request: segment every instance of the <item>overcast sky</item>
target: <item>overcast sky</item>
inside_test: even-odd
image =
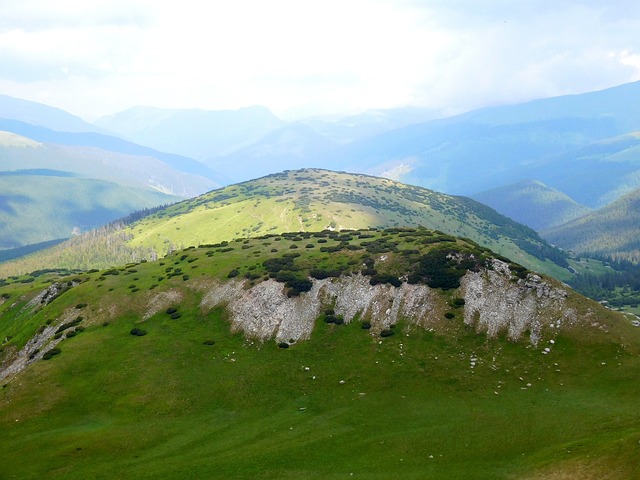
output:
[[[525,101],[530,99],[596,90],[640,79],[640,3],[636,0],[361,0],[149,0],[0,0],[0,93],[57,106],[89,120],[137,105],[173,108],[231,109],[251,105],[264,105],[282,117],[348,112],[410,105],[439,108],[454,113],[483,106]]]

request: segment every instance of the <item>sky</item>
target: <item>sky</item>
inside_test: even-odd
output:
[[[485,106],[517,103],[538,98],[598,90],[640,79],[640,2],[633,0],[232,0],[0,0],[0,93],[52,105],[89,120],[140,105],[170,108],[232,109],[262,104],[284,119],[315,115],[346,114],[367,110],[411,106],[432,108],[450,115]]]

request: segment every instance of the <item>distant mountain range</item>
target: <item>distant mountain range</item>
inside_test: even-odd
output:
[[[16,98],[0,94],[0,118],[14,120],[32,125],[65,132],[95,132],[104,133],[99,128],[92,124],[85,121],[80,118],[60,109],[36,102]]]
[[[591,209],[577,203],[567,195],[536,180],[526,180],[514,184],[479,193],[471,196],[476,200],[493,208],[504,215],[516,221],[529,226],[537,231],[562,224],[589,213]]]
[[[68,237],[92,229],[141,209],[167,204],[205,192],[220,185],[217,174],[201,163],[189,158],[157,151],[110,135],[105,131],[61,110],[49,106],[0,95],[0,250],[12,249]]]
[[[565,224],[544,230],[541,233],[547,240],[563,248],[574,251],[579,254],[594,254],[607,256],[619,260],[627,260],[640,264],[640,189],[627,194],[609,205]]]

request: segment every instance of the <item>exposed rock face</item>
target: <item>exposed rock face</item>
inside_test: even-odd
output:
[[[309,338],[317,318],[325,307],[332,306],[336,314],[343,315],[345,323],[350,323],[359,313],[361,318],[371,319],[373,332],[379,331],[403,318],[418,323],[427,318],[432,306],[433,292],[428,287],[420,285],[403,285],[399,288],[383,285],[370,286],[368,277],[358,275],[314,281],[311,291],[304,293],[297,297],[288,298],[281,283],[271,280],[263,282],[250,289],[243,289],[244,282],[232,282],[212,288],[204,298],[202,304],[205,309],[224,304],[230,312],[234,331],[242,331],[249,337],[263,340],[274,338],[278,341],[296,341]]]
[[[67,283],[53,282],[48,288],[43,291],[38,295],[31,300],[28,305],[30,307],[39,306],[39,305],[43,306],[47,305],[60,295],[66,291],[70,288],[77,285],[77,283]]]
[[[438,328],[442,323],[442,314],[445,307],[443,297],[434,290],[424,285],[403,284],[398,288],[387,285],[370,285],[367,277],[356,275],[332,279],[314,280],[312,290],[297,297],[287,298],[282,284],[270,279],[246,290],[244,281],[234,281],[211,288],[204,297],[201,306],[206,310],[222,304],[229,310],[233,331],[243,331],[248,337],[261,340],[296,341],[310,337],[316,319],[326,307],[333,306],[336,314],[343,315],[347,324],[358,315],[372,323],[372,333],[378,332],[401,320],[427,328]],[[465,298],[464,321],[492,337],[505,330],[512,340],[520,339],[528,330],[532,344],[537,343],[544,325],[553,323],[554,328],[564,321],[575,321],[575,312],[565,309],[566,292],[544,281],[537,275],[530,275],[524,280],[513,281],[507,265],[501,262],[494,265],[494,270],[467,273],[462,279],[460,292]]]
[[[78,314],[76,308],[68,308],[55,323],[55,325],[48,325],[36,334],[27,342],[25,346],[7,361],[7,363],[0,368],[0,381],[1,381],[20,372],[33,363],[41,359],[48,350],[54,347],[64,339],[64,335],[56,339],[55,335],[60,324],[70,321]],[[42,294],[35,298],[41,299]],[[50,294],[48,296],[44,298],[50,298]],[[58,293],[59,291],[53,290]]]
[[[563,323],[576,321],[576,312],[565,307],[567,292],[544,281],[539,275],[531,274],[515,283],[508,273],[508,265],[498,260],[494,260],[494,270],[486,270],[479,272],[468,272],[461,281],[461,291],[465,299],[464,320],[466,324],[475,325],[476,330],[486,332],[491,338],[503,331],[513,340],[520,339],[528,330],[531,343],[537,345],[544,325],[558,327]]]

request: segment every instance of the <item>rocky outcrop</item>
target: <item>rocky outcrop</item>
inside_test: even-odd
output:
[[[576,312],[565,307],[567,290],[554,286],[535,274],[529,274],[524,280],[510,275],[508,265],[498,260],[494,260],[493,270],[485,270],[478,272],[468,272],[461,280],[461,292],[465,301],[464,316],[465,323],[475,326],[478,331],[486,332],[488,336],[493,337],[504,331],[510,340],[517,340],[527,333],[532,344],[537,345],[544,327],[556,328],[567,322],[572,323],[576,321]]]
[[[203,297],[201,307],[206,310],[223,305],[229,311],[233,331],[241,331],[250,338],[261,340],[274,339],[279,342],[293,342],[309,338],[316,320],[325,308],[332,307],[336,314],[343,315],[347,324],[357,317],[371,321],[371,332],[376,333],[402,320],[410,324],[437,329],[443,325],[443,312],[447,308],[444,296],[427,286],[403,284],[398,288],[387,285],[370,285],[368,276],[354,275],[331,279],[314,280],[312,290],[288,299],[283,285],[273,280],[264,281],[248,289],[245,281],[233,281],[211,287]],[[576,313],[565,308],[566,291],[547,282],[537,275],[530,274],[524,279],[514,280],[506,264],[496,261],[493,269],[467,273],[462,280],[459,293],[465,300],[464,321],[492,337],[504,331],[511,340],[518,340],[528,332],[530,343],[537,344],[544,325],[560,326],[562,322],[575,321]]]
[[[77,316],[77,309],[69,308],[56,320],[55,324],[43,326],[25,345],[22,349],[10,355],[5,356],[4,362],[0,367],[0,381],[16,374],[23,370],[29,365],[41,359],[48,349],[55,347],[64,337],[55,338],[56,332],[60,324],[69,321],[75,316]],[[23,310],[30,311],[35,311],[42,306],[46,306],[62,294],[78,284],[77,282],[54,282],[47,288],[30,300],[23,308]]]
[[[202,308],[209,309],[222,304],[229,310],[233,331],[242,331],[249,337],[263,340],[274,338],[278,341],[296,341],[309,338],[313,329],[315,321],[325,308],[331,306],[337,314],[343,316],[346,324],[358,317],[372,321],[372,332],[379,331],[404,318],[417,323],[425,323],[433,307],[433,292],[428,287],[421,285],[403,285],[399,288],[383,285],[370,286],[368,277],[357,276],[344,276],[336,279],[314,280],[312,290],[295,297],[288,298],[281,283],[271,280],[266,281],[246,290],[244,282],[231,282],[213,287],[205,296],[202,302]]]

